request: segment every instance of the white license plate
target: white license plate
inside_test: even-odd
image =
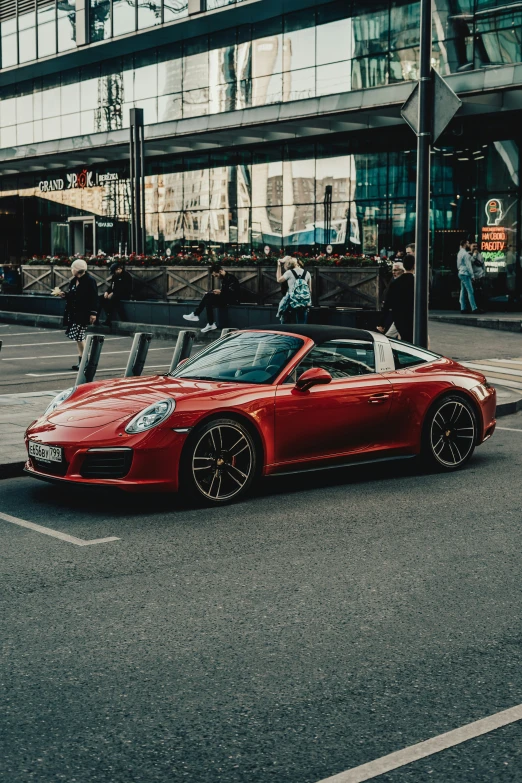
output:
[[[49,462],[62,462],[63,458],[62,456],[63,452],[62,447],[44,445],[31,441],[29,441],[28,451],[30,456],[34,457],[42,461]]]

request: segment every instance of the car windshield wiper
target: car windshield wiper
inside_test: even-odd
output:
[[[211,376],[177,376],[173,375],[175,376],[170,376],[182,380],[196,380],[211,381],[215,382],[223,379],[218,378]]]

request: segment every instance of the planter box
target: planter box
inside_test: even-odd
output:
[[[312,279],[312,300],[314,306],[346,306],[377,310],[381,309],[384,293],[389,279],[383,268],[377,266],[353,267],[318,266],[309,268]],[[131,267],[127,269],[133,278],[133,298],[139,300],[172,301],[196,301],[216,286],[206,266],[179,266]],[[237,276],[241,285],[241,304],[277,305],[281,298],[281,286],[276,280],[276,271],[274,267],[248,266],[231,266],[225,268]],[[69,267],[49,265],[21,266],[23,294],[50,294],[54,287],[66,288],[71,278]],[[108,267],[89,266],[89,272],[95,279],[101,293],[111,272]]]

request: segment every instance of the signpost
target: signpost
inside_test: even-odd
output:
[[[417,135],[416,229],[415,242],[416,246],[414,328],[414,344],[427,349],[428,343],[429,246],[430,196],[430,160],[431,144],[435,142],[443,132],[461,105],[461,101],[441,76],[431,69],[432,43],[432,0],[421,0],[420,32],[419,81],[401,110],[403,117]]]

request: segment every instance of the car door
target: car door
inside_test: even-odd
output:
[[[391,382],[375,371],[374,343],[361,341],[333,340],[313,348],[290,377],[277,387],[275,405],[275,463],[280,464],[318,460],[354,453],[386,442],[386,422],[392,404],[393,388]],[[312,387],[309,391],[303,392],[296,389],[295,382],[299,374],[312,367],[320,367],[332,374],[332,382],[328,385]]]

